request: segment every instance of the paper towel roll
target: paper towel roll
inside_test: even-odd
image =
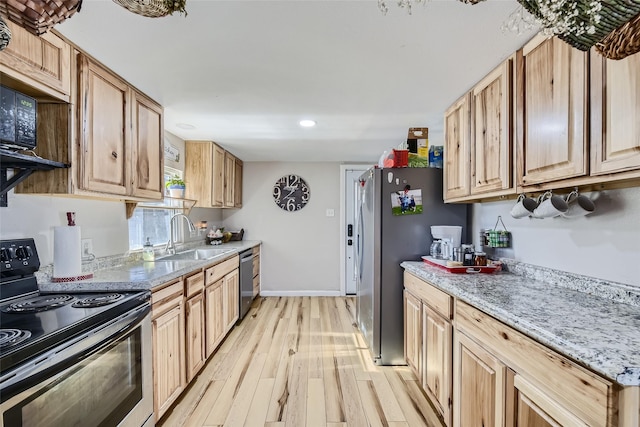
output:
[[[79,226],[59,226],[54,228],[54,259],[53,278],[65,280],[79,280],[82,275],[81,250],[81,230]]]

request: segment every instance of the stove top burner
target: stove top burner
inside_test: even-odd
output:
[[[70,295],[43,295],[31,298],[27,300],[10,304],[4,311],[8,313],[31,313],[43,311],[67,305],[76,299]]]
[[[116,293],[106,294],[93,296],[84,298],[72,304],[72,307],[79,308],[90,308],[103,306],[111,304],[124,298],[124,295]]]
[[[8,348],[18,344],[23,341],[31,337],[31,332],[23,330],[15,329],[0,329],[0,349]]]

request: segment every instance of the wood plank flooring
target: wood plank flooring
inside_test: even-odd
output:
[[[297,427],[338,427],[380,426],[397,427],[442,427],[434,411],[408,367],[380,367],[373,364],[363,339],[354,322],[355,299],[347,297],[260,297],[255,300],[249,313],[232,331],[177,403],[157,424],[163,427],[185,426],[194,427],[234,426]]]

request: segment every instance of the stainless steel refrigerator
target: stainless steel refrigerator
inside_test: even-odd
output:
[[[358,201],[356,254],[357,270],[357,323],[365,338],[375,363],[379,365],[404,365],[403,316],[403,270],[399,263],[408,260],[421,260],[421,256],[428,254],[432,239],[429,226],[436,225],[458,225],[463,227],[462,242],[469,242],[468,209],[467,204],[444,204],[443,199],[443,186],[442,169],[428,168],[412,168],[378,169],[372,168],[360,176]]]

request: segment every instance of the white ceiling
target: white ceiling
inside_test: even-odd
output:
[[[472,6],[455,0],[433,0],[414,6],[412,16],[396,5],[396,0],[388,0],[389,12],[385,15],[379,11],[376,0],[337,1],[271,0],[246,1],[187,0],[188,17],[178,14],[162,18],[146,18],[130,12],[110,0],[84,0],[81,11],[56,27],[58,31],[165,107],[165,129],[181,138],[214,140],[245,161],[307,161],[376,162],[383,151],[404,141],[409,127],[430,127],[430,142],[442,144],[443,112],[447,107],[533,35],[532,31],[522,36],[501,31],[500,26],[519,5],[515,0],[490,0]],[[316,128],[301,128],[297,123],[304,118],[317,120]],[[192,130],[179,129],[177,123],[187,123],[196,127]]]

